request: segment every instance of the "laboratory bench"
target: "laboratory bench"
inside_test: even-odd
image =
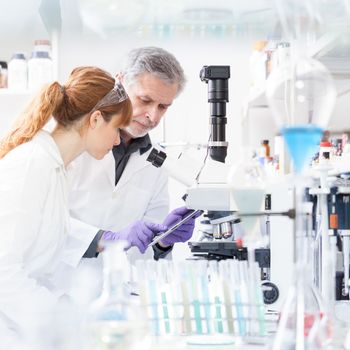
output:
[[[274,334],[270,334],[264,343],[261,340],[256,342],[254,340],[250,343],[238,341],[230,341],[230,337],[223,337],[222,345],[214,344],[205,344],[205,340],[200,343],[194,344],[193,345],[189,339],[197,340],[202,336],[164,336],[154,337],[150,340],[151,344],[149,348],[151,350],[214,350],[265,350],[272,349],[272,341],[274,337]],[[330,350],[346,349],[346,350],[350,349],[350,343],[348,347],[344,347],[344,345],[348,331],[350,328],[349,324],[337,321],[334,326],[333,331],[333,342],[326,348]],[[224,342],[226,338],[228,341]]]
[[[153,338],[150,349],[153,350],[198,350],[196,349],[205,350],[234,350],[257,350],[268,349],[268,346],[263,344],[248,344],[236,342],[236,343],[228,341],[227,342],[223,341],[221,346],[214,343],[206,345],[204,340],[202,343],[192,344],[191,339],[189,342],[188,337],[183,337],[179,336],[170,338],[166,337],[159,337]],[[201,337],[197,336],[196,338]],[[207,342],[210,343],[210,341]]]

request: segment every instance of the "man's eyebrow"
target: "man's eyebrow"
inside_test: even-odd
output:
[[[140,98],[144,98],[149,100],[150,101],[154,102],[154,99],[148,95],[140,95]],[[173,104],[171,103],[159,103],[159,104],[164,106],[169,107]]]

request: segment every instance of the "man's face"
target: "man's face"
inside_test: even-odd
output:
[[[133,138],[141,137],[147,134],[151,130],[157,126],[170,105],[171,105],[177,93],[178,88],[178,84],[169,84],[149,73],[144,73],[128,86],[125,87],[132,103],[133,109],[133,115],[132,120],[129,126],[123,129],[125,131]]]

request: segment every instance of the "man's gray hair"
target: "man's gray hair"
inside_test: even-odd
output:
[[[134,49],[129,52],[124,63],[121,73],[123,75],[125,84],[130,85],[135,81],[137,77],[144,73],[149,73],[169,84],[177,83],[178,87],[177,95],[183,90],[186,80],[183,69],[173,54],[161,48],[155,47],[142,47],[140,48]]]

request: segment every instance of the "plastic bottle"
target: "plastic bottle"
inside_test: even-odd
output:
[[[254,89],[258,89],[263,87],[265,83],[266,77],[266,57],[265,48],[267,44],[267,41],[260,40],[255,42],[253,47],[253,51],[250,58],[250,68],[251,80],[251,84]]]
[[[285,64],[289,62],[290,58],[290,43],[288,42],[279,42],[276,47],[276,60],[275,62],[276,66],[280,66]]]
[[[0,61],[0,88],[7,88],[7,84],[8,70],[8,66],[6,61]]]
[[[27,64],[24,53],[14,53],[8,66],[8,89],[15,91],[23,91],[27,89]]]
[[[51,82],[53,78],[53,64],[48,52],[44,51],[33,51],[30,59],[28,62],[28,86],[29,90],[33,90],[41,88],[43,85]]]
[[[34,40],[34,50],[32,51],[41,52],[47,52],[50,58],[51,56],[51,44],[49,40],[45,39]]]
[[[262,143],[262,148],[264,151],[264,156],[268,158],[269,156],[270,158],[270,151],[269,140],[262,140],[261,145]]]
[[[323,141],[320,143],[319,162],[320,163],[324,163],[329,162],[332,158],[332,144],[328,141]]]

